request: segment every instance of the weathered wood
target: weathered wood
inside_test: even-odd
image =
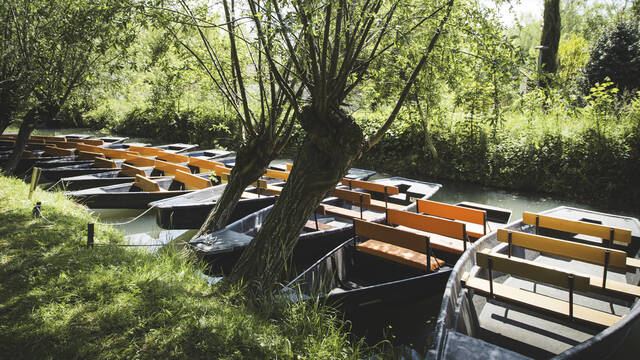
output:
[[[350,188],[357,188],[361,189],[380,193],[384,194],[385,192],[389,195],[394,195],[399,194],[399,189],[395,186],[386,185],[362,180],[355,180],[344,178],[341,181],[342,185],[346,186],[350,186]]]
[[[493,294],[497,299],[514,303],[523,307],[529,308],[533,308],[542,312],[548,313],[566,318],[569,318],[569,303],[565,301],[534,293],[493,282]],[[613,326],[622,317],[574,304],[573,307],[573,318],[589,324],[605,327]],[[471,277],[468,273],[464,273],[462,278],[466,287],[470,288],[479,293],[489,295],[490,291],[489,281],[481,278]]]
[[[187,172],[180,170],[176,170],[174,179],[184,184],[187,190],[194,190],[207,188],[212,186],[212,182],[207,179],[194,175],[189,172]]]
[[[371,239],[356,245],[357,249],[362,252],[394,262],[413,267],[422,270],[427,270],[427,255],[419,252],[373,239]],[[445,261],[432,256],[430,258],[430,270],[434,270],[445,264]]]
[[[47,154],[54,156],[71,156],[75,155],[75,151],[70,149],[64,149],[53,146],[46,146],[44,150]]]
[[[103,168],[118,169],[118,167],[117,163],[113,160],[109,160],[101,158],[95,158],[94,162],[93,167],[99,168]]]
[[[391,209],[389,209],[387,221],[392,224],[401,225],[427,232],[441,235],[460,240],[465,240],[465,224],[432,216]]]
[[[492,259],[492,269],[499,272],[525,278],[533,281],[545,283],[568,289],[569,287],[568,279],[569,275],[573,276],[574,280],[573,286],[576,291],[588,292],[590,289],[590,278],[573,272],[558,268],[541,264],[537,264],[517,257],[510,257],[500,254],[491,253],[490,249],[485,249],[476,253],[476,264],[481,267],[488,268],[488,260]]]
[[[140,175],[136,175],[135,180],[133,185],[147,192],[156,192],[163,191],[160,187],[158,183],[145,177]]]
[[[136,152],[143,156],[155,156],[163,151],[162,149],[150,147],[136,146],[129,146],[129,150],[135,152]]]
[[[201,172],[207,172],[214,171],[218,167],[225,167],[224,163],[220,163],[215,161],[198,158],[194,157],[190,157],[188,161],[188,165],[196,167],[199,168],[200,173]]]
[[[155,167],[156,162],[157,161],[153,159],[140,156],[129,156],[125,161],[125,162],[135,166]]]
[[[613,249],[607,249],[597,246],[579,243],[548,237],[514,231],[508,231],[503,229],[498,229],[497,240],[503,242],[508,242],[509,232],[511,232],[512,245],[526,248],[567,258],[573,259],[600,265],[604,265],[605,251],[609,251],[610,255],[608,265],[620,269],[627,270],[627,260],[626,253],[622,251]]]
[[[93,160],[99,158],[105,159],[104,158],[104,154],[100,153],[84,151],[78,151],[77,159],[82,160]]]
[[[276,179],[280,179],[286,181],[287,181],[289,177],[289,172],[273,170],[271,169],[267,169],[264,175],[262,176]]]
[[[155,163],[155,167],[156,169],[161,171],[166,175],[175,175],[177,171],[178,170],[179,170],[190,173],[190,169],[186,166],[178,165],[158,160],[156,160]]]
[[[163,151],[157,153],[156,156],[157,159],[162,160],[169,162],[176,163],[188,163],[189,161],[189,157],[187,156],[177,154],[169,153]]]
[[[415,251],[421,253],[426,253],[428,236],[419,234],[389,226],[357,219],[354,219],[354,230],[356,235],[371,239],[373,239],[397,246]]]
[[[631,241],[631,232],[630,230],[611,227],[587,222],[570,220],[561,218],[527,212],[523,212],[523,223],[530,225],[537,225],[541,227],[571,233],[582,234],[597,237],[606,240],[610,240],[612,229],[614,232],[613,240],[628,245]],[[536,217],[538,218],[538,222],[536,222]]]
[[[136,175],[145,176],[146,176],[146,174],[144,170],[140,168],[126,164],[122,164],[121,169],[121,174],[125,175],[126,176],[135,177]]]

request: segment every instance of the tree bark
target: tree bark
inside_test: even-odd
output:
[[[362,131],[352,118],[342,112],[332,114],[330,119],[315,118],[316,112],[307,107],[303,111],[301,119],[304,128],[307,132],[300,151],[296,157],[290,176],[278,200],[268,215],[259,232],[242,254],[229,277],[229,281],[250,280],[247,284],[249,290],[255,293],[263,293],[272,289],[285,273],[294,248],[305,223],[323,198],[332,191],[356,158],[360,156],[365,144]]]
[[[542,50],[542,71],[546,73],[555,73],[557,70],[557,54],[559,45],[561,30],[561,22],[559,0],[545,0],[544,9],[544,16],[541,40],[541,45],[549,48]]]
[[[230,175],[229,181],[216,205],[209,214],[206,220],[194,237],[195,238],[199,237],[207,233],[218,230],[226,226],[244,190],[252,183],[256,181],[264,174],[269,163],[278,155],[274,150],[273,141],[263,138],[253,138],[250,143],[243,146],[237,151],[235,165]]]
[[[24,152],[25,147],[32,132],[35,128],[38,112],[36,108],[31,108],[25,115],[15,142],[13,150],[4,168],[4,172],[11,175],[15,170]]]

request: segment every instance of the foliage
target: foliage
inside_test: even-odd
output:
[[[180,251],[167,248],[157,253],[103,245],[87,250],[82,235],[88,221],[96,222],[96,237],[99,244],[119,244],[123,242],[122,235],[110,227],[101,225],[83,208],[65,198],[62,193],[51,193],[38,190],[34,195],[42,204],[44,218],[31,218],[32,201],[27,201],[28,186],[19,180],[0,177],[0,265],[0,358],[184,358],[306,358],[343,359],[361,357],[359,344],[352,345],[347,341],[345,329],[328,310],[313,303],[288,303],[256,304],[242,297],[237,289],[224,289],[210,285],[199,275],[202,265],[194,264]]]
[[[640,32],[637,24],[630,21],[624,21],[618,23],[602,35],[595,43],[591,51],[590,59],[585,70],[586,81],[589,88],[609,77],[618,88],[623,91],[633,91],[640,88]]]

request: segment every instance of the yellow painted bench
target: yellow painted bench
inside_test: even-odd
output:
[[[427,200],[419,199],[417,201],[417,212],[452,220],[463,222],[467,225],[466,228],[468,235],[473,238],[477,239],[483,236],[487,233],[487,220],[486,211],[479,210]]]

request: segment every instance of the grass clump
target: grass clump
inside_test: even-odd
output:
[[[198,264],[189,260],[185,253],[170,246],[157,253],[112,246],[97,246],[91,250],[85,247],[86,223],[96,222],[96,243],[123,243],[123,235],[110,227],[101,225],[82,207],[65,198],[62,193],[35,192],[33,201],[28,201],[28,186],[19,180],[0,176],[0,297],[0,358],[207,358],[238,359],[242,358],[281,359],[355,358],[360,356],[360,344],[351,345],[341,322],[324,308],[308,304],[281,304],[268,302],[261,305],[246,299],[238,289],[222,289],[210,285],[200,276]],[[36,200],[42,202],[42,213],[46,219],[32,217],[32,209]]]

